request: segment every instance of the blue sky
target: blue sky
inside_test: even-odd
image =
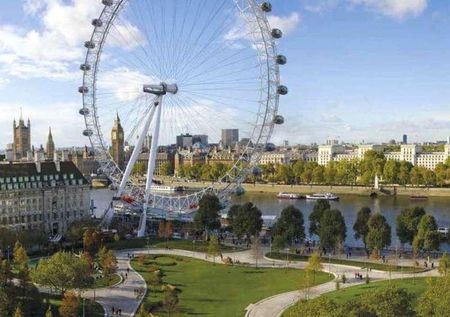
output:
[[[321,143],[327,138],[337,138],[347,141],[381,142],[399,138],[406,132],[412,141],[444,140],[450,133],[450,0],[274,0],[273,23],[288,31],[280,44],[280,51],[288,57],[290,63],[282,69],[282,80],[290,89],[290,94],[282,99],[280,111],[286,118],[286,124],[275,132],[274,141],[279,142],[287,138],[291,143]],[[83,121],[77,113],[82,103],[76,91],[82,76],[77,70],[83,55],[82,43],[90,34],[89,20],[98,14],[100,6],[92,4],[94,0],[31,0],[27,1],[3,0],[0,4],[0,124],[3,128],[0,133],[0,149],[12,141],[12,119],[18,117],[22,106],[25,118],[31,117],[33,129],[33,145],[45,144],[48,127],[52,126],[56,146],[83,145],[88,141],[81,136]]]

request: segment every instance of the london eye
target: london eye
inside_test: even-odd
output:
[[[116,198],[131,197],[142,206],[143,214],[138,232],[139,237],[145,234],[146,212],[152,208],[181,213],[197,205],[204,194],[213,193],[223,200],[230,196],[248,176],[255,172],[262,154],[270,145],[270,139],[275,126],[284,122],[284,118],[278,114],[280,96],[288,93],[288,88],[280,83],[280,66],[286,64],[286,57],[278,53],[277,46],[283,34],[281,30],[271,27],[269,18],[272,7],[271,3],[249,0],[102,0],[103,9],[92,21],[93,30],[91,38],[85,42],[86,58],[80,68],[83,74],[83,84],[78,88],[83,100],[83,106],[80,110],[86,125],[83,135],[89,138],[101,171],[118,188]],[[162,145],[171,144],[177,135],[188,132],[196,132],[208,135],[211,141],[220,140],[220,130],[230,126],[239,127],[244,141],[240,143],[237,158],[227,171],[200,190],[177,195],[165,194],[152,190],[158,149]],[[121,168],[113,159],[110,152],[109,130],[116,114],[120,115],[130,153],[126,167]],[[144,186],[133,177],[133,169],[141,155],[148,155],[148,164]],[[144,141],[151,134],[151,147],[143,154]]]

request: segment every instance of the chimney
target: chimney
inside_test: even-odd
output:
[[[58,173],[62,170],[61,169],[60,160],[59,160],[57,152],[55,150],[54,155],[54,161],[55,167]]]
[[[34,159],[36,167],[37,173],[40,174],[41,172],[41,167],[40,154],[38,150],[36,153],[35,151],[35,157]]]

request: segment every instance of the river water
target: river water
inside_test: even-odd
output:
[[[395,219],[403,208],[420,206],[424,208],[426,212],[434,216],[439,226],[450,227],[450,197],[431,197],[423,201],[411,201],[409,197],[387,197],[383,196],[376,198],[371,198],[363,196],[351,195],[341,195],[339,201],[330,202],[332,207],[340,210],[344,216],[347,228],[347,235],[346,244],[353,246],[362,246],[362,242],[354,240],[353,223],[355,222],[357,213],[360,208],[367,206],[374,212],[379,212],[384,215],[391,227],[392,237],[392,247],[399,246],[399,242],[395,232]],[[275,193],[247,193],[242,196],[232,198],[230,203],[244,203],[249,201],[253,203],[262,211],[263,215],[270,216],[279,216],[282,209],[292,204],[303,212],[305,222],[305,232],[308,232],[309,226],[308,216],[312,211],[315,202],[306,200],[278,200]],[[100,216],[110,202],[113,194],[110,190],[93,190],[91,195],[96,207],[96,214]],[[440,249],[450,251],[450,246],[447,244],[443,244]]]

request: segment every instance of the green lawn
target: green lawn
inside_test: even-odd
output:
[[[134,239],[126,240],[122,240],[115,242],[107,243],[106,246],[110,249],[114,250],[133,249],[147,248],[149,246],[155,248],[165,248],[166,246],[172,249],[176,249],[192,251],[194,250],[200,252],[206,252],[208,247],[208,242],[201,241],[197,241],[194,243],[190,240],[176,239],[171,239],[167,241],[163,239],[151,238],[136,238]],[[222,252],[230,252],[234,250],[232,247],[226,246],[222,246]],[[236,251],[242,250],[242,248],[237,248]]]
[[[401,272],[401,271],[409,273],[414,272],[421,272],[426,271],[422,268],[417,268],[406,266],[391,265],[379,263],[367,262],[358,261],[342,259],[335,259],[331,258],[330,261],[333,264],[337,264],[353,266],[363,268],[367,268],[376,270],[397,272]],[[288,253],[288,257],[285,253],[276,252],[266,253],[266,257],[274,259],[294,261],[308,261],[309,257],[307,256]],[[324,264],[329,263],[329,259],[327,257],[323,257],[322,260]]]
[[[360,285],[344,289],[338,291],[334,291],[323,295],[324,296],[335,301],[337,303],[344,303],[352,299],[354,299],[366,292],[370,292],[374,290],[390,284],[397,286],[397,287],[405,289],[414,296],[414,302],[426,289],[428,285],[427,282],[427,278],[420,277],[422,278],[417,278],[397,279],[389,281],[374,282],[369,284]]]
[[[150,265],[156,266],[163,272],[163,283],[176,286],[179,291],[179,309],[176,316],[199,315],[221,317],[244,316],[246,307],[251,303],[255,303],[264,298],[284,292],[297,289],[304,274],[303,270],[289,269],[257,269],[253,267],[239,266],[227,266],[220,264],[214,265],[208,262],[183,257],[171,256],[146,256],[144,265],[140,265],[136,259],[132,261],[132,265],[145,279],[149,283],[151,276],[149,269]],[[153,312],[158,316],[168,316],[160,305],[163,297],[160,286],[149,286],[150,290],[144,301],[146,308],[153,308]],[[332,279],[331,275],[324,273],[319,273],[316,277],[316,284],[324,283]]]
[[[103,288],[115,285],[115,284],[119,283],[121,279],[119,275],[117,274],[113,274],[111,277],[111,278],[104,277],[96,279],[92,288]]]
[[[323,296],[334,301],[338,304],[342,304],[357,298],[365,293],[370,292],[390,284],[394,285],[400,288],[406,289],[410,293],[413,295],[413,308],[417,300],[425,291],[428,285],[428,278],[417,278],[397,279],[389,281],[373,282],[369,284],[365,284],[342,289],[324,294]],[[283,317],[287,317],[294,316],[295,307],[292,307],[283,314]]]

